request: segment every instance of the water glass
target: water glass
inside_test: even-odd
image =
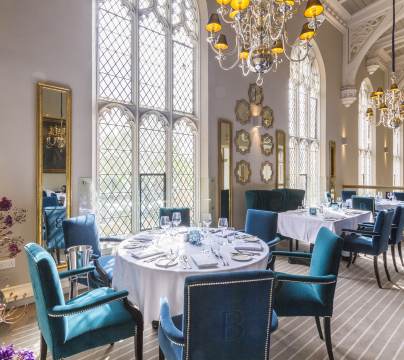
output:
[[[227,218],[219,218],[218,223],[218,228],[222,230],[222,237],[224,233],[224,232],[228,227],[228,222]]]
[[[160,219],[160,225],[161,229],[166,230],[168,230],[169,229],[171,225],[170,220],[168,216],[162,216]]]
[[[175,227],[179,226],[181,223],[181,213],[179,212],[173,212],[172,217],[172,222]]]
[[[341,197],[337,197],[337,203],[339,208],[341,208],[342,202],[342,198]]]
[[[210,213],[204,213],[206,214],[202,214],[202,221],[203,227],[208,228],[209,228],[212,222],[212,217]]]

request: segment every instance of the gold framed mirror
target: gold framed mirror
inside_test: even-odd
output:
[[[218,196],[218,217],[227,218],[230,224],[232,223],[232,149],[232,122],[224,119],[219,119],[218,124]]]
[[[335,188],[336,168],[336,142],[330,139],[329,144],[329,149],[330,163],[329,182],[329,191],[334,191],[335,193]]]
[[[276,140],[276,188],[285,188],[286,184],[286,135],[284,131],[280,130],[276,130],[276,136],[275,134]]]
[[[58,268],[64,268],[66,264],[62,223],[65,218],[69,218],[71,214],[71,158],[72,98],[71,89],[54,84],[39,82],[37,86],[37,146],[36,150],[37,154],[37,242],[51,253],[57,264]]]
[[[244,160],[240,160],[242,161],[237,162],[236,165],[234,172],[236,179],[237,182],[243,185],[244,185],[250,182],[251,174],[251,170],[250,163]]]
[[[250,152],[251,144],[251,140],[250,135],[247,131],[242,129],[243,130],[238,130],[236,133],[235,139],[236,151],[244,155]]]
[[[273,150],[273,145],[274,147],[273,141],[273,137],[267,133],[261,135],[261,151],[264,155],[268,156],[272,154]]]
[[[266,184],[270,183],[272,179],[273,175],[272,163],[266,161],[261,164],[260,174],[262,182]]]

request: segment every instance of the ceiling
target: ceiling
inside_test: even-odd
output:
[[[352,15],[361,10],[365,8],[366,6],[370,5],[376,1],[374,0],[338,0],[339,3]]]

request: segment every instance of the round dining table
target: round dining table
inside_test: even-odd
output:
[[[175,232],[158,230],[140,233],[122,242],[117,248],[112,286],[117,290],[127,290],[129,294],[128,299],[141,310],[146,324],[159,319],[160,305],[160,299],[167,298],[170,305],[171,315],[183,314],[184,285],[186,276],[217,272],[229,272],[266,269],[269,252],[268,246],[261,240],[242,233],[234,233],[230,235],[214,229],[203,232],[197,228],[197,232],[204,234],[200,245],[194,245],[186,241],[189,229],[184,228]],[[196,260],[197,256],[213,261],[206,268]],[[219,301],[210,298],[205,301]]]

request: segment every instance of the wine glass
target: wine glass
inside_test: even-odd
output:
[[[168,230],[169,229],[171,225],[170,220],[168,216],[162,216],[160,219],[160,225],[161,229],[166,230]]]
[[[342,202],[342,198],[341,197],[337,197],[337,203],[339,208],[341,208]]]
[[[181,213],[179,212],[173,212],[172,217],[172,222],[175,227],[178,227],[181,223]]]
[[[222,237],[224,233],[224,232],[228,227],[228,222],[227,218],[219,218],[218,223],[218,228],[222,230]]]
[[[202,223],[204,228],[209,228],[212,222],[212,217],[210,213],[206,213],[202,215]]]

